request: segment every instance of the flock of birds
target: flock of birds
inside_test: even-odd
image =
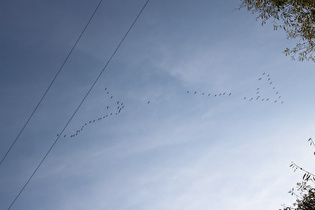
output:
[[[275,87],[271,77],[270,78],[270,74],[263,73],[258,79],[259,84],[260,83],[259,87],[256,88],[256,93],[250,97],[245,96],[243,99],[243,100],[254,101],[254,100],[259,101],[263,101],[277,103],[283,104],[284,102],[282,99],[282,97],[276,87]],[[265,96],[266,92],[268,92],[267,96],[266,94]]]
[[[108,90],[108,88],[105,88],[106,95],[108,95],[108,99],[112,101],[110,102],[115,105],[107,105],[105,106],[106,114],[104,114],[95,119],[90,120],[86,122],[78,129],[74,132],[72,134],[68,135],[67,134],[63,135],[64,138],[69,137],[73,138],[79,135],[84,129],[86,127],[97,122],[110,117],[119,115],[124,109],[125,107],[124,103],[120,101],[119,100],[115,101],[115,97],[112,95],[110,95],[110,93]],[[151,101],[148,101],[148,105],[150,102]],[[59,134],[56,135],[59,136]],[[114,112],[113,110],[114,108]]]
[[[212,93],[214,94],[203,92],[199,93],[198,91],[190,91],[188,89],[186,93],[189,94],[189,93],[196,94],[200,94],[206,96],[220,97],[221,96],[230,96],[232,95],[231,91],[230,93],[222,92],[224,93]]]
[[[256,95],[249,97],[247,96],[243,98],[243,100],[254,101],[263,101],[270,102],[279,103],[283,104],[284,102],[276,87],[275,87],[271,78],[269,74],[263,73],[258,79],[260,86],[256,88]],[[73,138],[79,135],[83,131],[85,127],[107,118],[118,115],[123,111],[125,107],[124,103],[119,100],[115,101],[115,96],[111,95],[107,88],[103,88],[105,92],[108,97],[108,99],[113,105],[105,105],[106,114],[104,114],[95,119],[85,122],[81,127],[71,134],[67,136],[67,134],[63,135],[64,138],[69,137]],[[186,94],[200,95],[210,97],[217,97],[230,96],[233,94],[230,92],[226,92],[214,93],[194,91],[186,90]],[[268,97],[264,96],[263,98],[264,89],[269,89],[269,91],[265,91],[265,95],[267,92],[269,95]],[[147,101],[147,104],[150,104],[150,101]],[[272,97],[270,93],[274,95]],[[59,136],[59,134],[56,135]]]

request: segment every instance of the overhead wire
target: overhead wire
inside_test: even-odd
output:
[[[70,118],[62,130],[59,134],[56,139],[47,152],[29,178],[20,191],[12,202],[8,209],[9,210],[13,205],[30,181],[45,160],[48,155],[51,151],[59,139],[62,134],[69,124],[87,97],[90,93],[93,88],[103,73],[122,44],[129,33],[135,24],[145,8],[150,0],[147,0],[138,14],[120,42],[105,65],[93,83],[84,97]]]
[[[61,66],[57,72],[53,79],[46,90],[36,106],[26,122],[13,142],[2,159],[1,158],[0,165],[1,165],[6,158],[24,130],[27,125],[31,119],[38,108],[45,97],[47,93],[55,81],[61,71],[68,60],[70,56],[74,50],[82,36],[86,30],[86,29],[90,23],[98,9],[103,1],[104,0],[100,0],[100,1],[89,19],[87,23],[83,29],[81,33],[77,39],[75,43],[63,62]]]

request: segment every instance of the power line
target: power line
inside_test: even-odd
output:
[[[1,165],[13,147],[20,136],[31,119],[39,106],[54,82],[63,68],[65,64],[75,48],[89,24],[97,11],[103,1],[104,0],[100,0],[100,1],[90,18],[79,36],[74,45],[63,62],[61,66],[53,79],[43,95],[33,111],[28,119],[15,139],[6,153],[2,159],[0,163],[0,165]]]
[[[88,91],[74,112],[62,130],[59,134],[54,142],[49,149],[36,168],[32,174],[22,188],[9,207],[8,210],[11,208],[20,195],[31,180],[46,158],[57,142],[62,135],[64,131],[67,127],[81,106],[95,85],[105,70],[116,53],[127,36],[135,24],[145,8],[149,1],[149,0],[146,1],[146,2],[140,11],[120,42],[105,65]]]

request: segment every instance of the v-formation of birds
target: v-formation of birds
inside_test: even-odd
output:
[[[86,121],[81,127],[71,134],[69,135],[66,134],[62,136],[65,138],[65,137],[69,137],[73,138],[77,136],[87,127],[91,124],[93,124],[101,120],[103,120],[113,116],[117,116],[118,115],[124,110],[125,106],[123,102],[119,100],[117,100],[113,95],[112,96],[108,90],[108,88],[105,88],[104,90],[106,94],[108,99],[110,100],[111,104],[114,104],[114,106],[112,105],[105,105],[104,109],[107,111],[101,116],[100,116],[97,118]],[[59,136],[59,134],[56,135]],[[114,112],[113,110],[114,108]]]
[[[284,102],[281,95],[279,90],[276,87],[270,75],[270,74],[263,73],[257,80],[258,80],[258,85],[255,91],[256,93],[250,96],[246,96],[242,99],[252,102],[250,101],[261,101],[277,103],[283,104]]]
[[[283,104],[284,102],[282,99],[282,97],[277,89],[274,85],[272,80],[269,74],[264,73],[258,78],[258,82],[259,86],[256,89],[256,94],[249,97],[247,96],[244,97],[243,100],[252,101],[263,101],[268,102],[279,103]],[[101,120],[107,119],[107,118],[118,115],[124,110],[125,106],[123,102],[116,99],[108,90],[108,88],[104,88],[105,93],[111,102],[114,106],[107,105],[103,108],[106,110],[106,113],[99,117],[85,122],[82,126],[70,135],[65,134],[63,137],[69,137],[73,138],[77,136],[87,127],[91,124],[93,124]],[[187,94],[200,95],[210,97],[217,97],[230,96],[233,94],[230,92],[222,92],[218,93],[202,92],[194,90],[193,91],[187,90],[186,92]],[[272,90],[273,95],[266,96],[262,94],[266,88],[266,87]],[[147,101],[148,106],[152,101]],[[114,107],[115,111],[111,111]],[[112,102],[116,100],[116,102]],[[59,134],[56,135],[59,136]]]

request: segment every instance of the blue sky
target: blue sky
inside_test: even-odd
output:
[[[289,168],[291,161],[314,171],[313,149],[307,144],[307,139],[314,136],[314,112],[315,63],[293,61],[281,53],[285,48],[294,46],[295,40],[287,40],[283,31],[273,31],[272,22],[262,27],[252,14],[244,10],[236,10],[240,1],[155,1],[151,0],[112,60],[42,165],[14,204],[11,209],[131,209],[169,210],[213,209],[256,210],[279,209],[283,203],[290,203],[295,199],[286,192],[301,179],[302,174]],[[5,0],[0,2],[0,88],[0,119],[1,127],[0,156],[3,157],[27,120],[63,62],[97,5],[98,0],[37,1]],[[64,127],[117,46],[144,4],[145,0],[123,1],[108,0],[103,2],[56,80],[24,131],[0,167],[0,209],[7,209]]]

